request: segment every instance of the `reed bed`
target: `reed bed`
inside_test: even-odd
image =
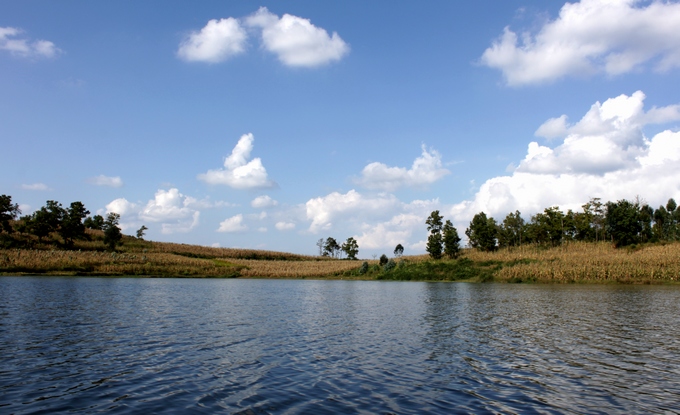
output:
[[[155,242],[149,243],[148,252],[171,253],[199,258],[233,258],[259,260],[292,261],[317,261],[326,260],[326,258],[315,257],[275,251],[229,248],[221,248],[182,244]]]
[[[232,277],[237,276],[242,267],[225,261],[190,258],[171,254],[159,253],[116,253],[89,251],[33,250],[16,250],[0,250],[0,272],[7,273],[77,275],[130,275]]]
[[[533,246],[501,250],[488,253],[467,249],[464,256],[476,262],[497,261],[504,265],[494,274],[496,280],[513,282],[520,281],[558,282],[559,283],[584,282],[655,283],[678,282],[680,278],[680,242],[658,245],[644,246],[632,249],[616,249],[609,243],[569,243],[555,248],[544,248]]]
[[[245,267],[239,274],[244,277],[288,278],[307,278],[324,277],[337,275],[360,268],[361,262],[357,261],[334,260],[324,261],[292,261],[260,260],[231,259],[232,263]]]
[[[69,275],[134,275],[167,276],[244,277],[264,277],[297,278],[322,277],[340,274],[358,268],[361,264],[357,261],[325,260],[267,260],[237,259],[226,257],[208,259],[189,257],[180,254],[152,252],[117,253],[92,251],[34,250],[13,249],[0,251],[0,272],[6,273]]]

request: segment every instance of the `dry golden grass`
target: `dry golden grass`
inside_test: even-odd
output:
[[[680,241],[663,245],[651,245],[633,249],[616,249],[609,243],[570,243],[549,249],[532,246],[500,250],[496,252],[487,253],[474,250],[465,250],[465,256],[475,262],[498,261],[505,263],[503,267],[495,273],[495,280],[506,281],[578,282],[605,282],[650,283],[675,282],[680,281]]]
[[[358,268],[362,262],[354,261],[335,260],[315,261],[283,261],[234,259],[230,262],[246,267],[241,271],[241,275],[245,277],[289,278],[304,278],[323,277],[335,275]]]
[[[215,258],[194,258],[172,253],[146,252],[140,253],[116,253],[88,251],[40,250],[0,250],[0,272],[9,273],[68,275],[133,275],[166,276],[221,277],[256,277],[303,278],[331,276],[360,267],[361,263],[356,261],[326,260],[315,260],[312,256],[307,260],[266,260],[236,259],[227,257]]]
[[[98,252],[92,251],[32,250],[1,250],[0,255],[0,271],[7,273],[30,273],[68,275],[138,275],[161,276],[197,276],[226,277],[235,276],[242,267],[225,261],[190,258],[177,255],[160,253],[151,253],[139,254]]]

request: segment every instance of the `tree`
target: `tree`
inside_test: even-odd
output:
[[[395,257],[400,257],[402,256],[404,251],[404,247],[400,244],[398,244],[395,248],[393,253]]]
[[[380,257],[379,262],[380,266],[382,266],[386,265],[389,261],[388,257],[384,254],[383,253]]]
[[[533,216],[532,219],[533,235],[536,242],[548,244],[555,246],[560,244],[564,234],[564,222],[565,216],[556,205],[545,209],[543,213],[539,213]]]
[[[122,235],[121,230],[118,226],[120,218],[120,215],[112,212],[108,214],[103,226],[104,234],[104,244],[108,246],[111,251],[115,250],[115,247],[119,244],[122,239]]]
[[[353,237],[349,237],[346,241],[342,246],[341,248],[345,253],[350,260],[357,260],[356,255],[357,255],[359,251],[359,247],[357,242]]]
[[[640,218],[640,207],[637,203],[633,203],[624,199],[616,202],[608,202],[606,206],[606,227],[608,232],[611,236],[616,247],[630,245],[638,242],[640,233],[642,230],[642,224]]]
[[[497,236],[499,245],[502,247],[515,246],[521,246],[526,239],[526,224],[519,211],[518,210],[514,213],[509,213],[499,227]]]
[[[329,236],[326,240],[324,247],[324,256],[332,256],[330,257],[336,258],[341,249],[341,247],[334,238],[330,237]]]
[[[316,245],[319,249],[319,256],[322,256],[323,254],[323,246],[324,248],[325,239],[323,238],[321,238],[317,241]]]
[[[72,246],[75,239],[81,239],[85,238],[85,227],[82,220],[90,213],[84,206],[82,202],[72,202],[68,209],[64,210],[60,227],[58,231],[60,235],[64,239],[64,243],[68,246]]]
[[[483,251],[492,251],[496,249],[496,240],[498,228],[496,222],[493,218],[488,218],[484,212],[480,212],[474,216],[465,232],[466,236],[468,236],[470,246]]]
[[[443,228],[443,234],[444,254],[448,256],[451,259],[457,258],[460,252],[460,243],[461,239],[458,234],[457,230],[452,224],[450,220],[447,220]]]
[[[84,222],[84,226],[87,228],[95,230],[103,230],[104,224],[104,218],[100,215],[94,215],[94,216],[86,218]]]
[[[0,225],[4,231],[10,233],[14,232],[9,222],[11,220],[15,220],[21,212],[19,208],[18,204],[12,204],[11,196],[2,194],[4,195],[0,195]]]
[[[597,198],[591,198],[586,204],[582,205],[586,217],[589,221],[594,233],[595,241],[603,240],[604,238],[605,223],[604,210],[604,206],[599,197]]]
[[[442,231],[443,219],[438,210],[434,210],[426,220],[427,229],[430,233],[427,241],[426,250],[433,259],[439,259],[442,257],[443,243],[441,231]]]
[[[148,228],[144,225],[143,225],[137,230],[136,235],[136,237],[143,240],[144,235],[146,230],[148,230]]]
[[[62,208],[60,203],[52,200],[48,200],[45,206],[42,207],[27,218],[26,228],[28,232],[36,236],[41,240],[45,237],[59,229],[66,214],[66,210]]]

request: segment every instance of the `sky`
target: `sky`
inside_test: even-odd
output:
[[[483,211],[500,221],[516,209],[526,219],[550,206],[577,210],[593,196],[608,201],[639,198],[654,207],[680,196],[680,13],[680,1],[584,0],[578,2],[518,0],[459,2],[342,1],[230,2],[123,1],[107,2],[0,1],[0,194],[9,194],[27,215],[54,199],[65,205],[80,200],[94,214],[120,213],[123,232],[132,235],[143,225],[148,228],[145,239],[213,246],[265,249],[315,255],[319,238],[357,239],[361,258],[390,253],[401,243],[405,254],[424,254],[427,235],[425,220],[434,209],[453,222],[461,237],[475,213]]]

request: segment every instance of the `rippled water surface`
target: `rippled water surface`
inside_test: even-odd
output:
[[[254,414],[337,413],[398,414],[449,413],[680,413],[680,286],[577,286],[274,280],[234,280],[1,277],[0,282],[0,414],[59,413],[229,413]]]

